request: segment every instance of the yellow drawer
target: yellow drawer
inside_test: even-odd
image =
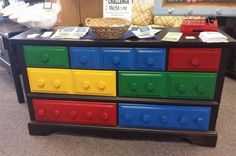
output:
[[[73,94],[73,89],[72,87],[73,85],[72,78],[72,72],[71,70],[59,69],[55,69],[35,68],[27,68],[30,86],[31,92],[50,93]]]
[[[114,71],[104,71],[86,70],[73,70],[73,74],[74,80],[75,90],[76,94],[91,95],[95,95],[112,96],[116,96],[116,72]]]

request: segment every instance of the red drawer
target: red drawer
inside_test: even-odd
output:
[[[116,126],[117,124],[117,107],[115,103],[90,102],[74,101],[49,100],[34,99],[33,102],[34,109],[36,121],[50,122],[71,123],[77,124],[94,125],[112,126]]]
[[[170,48],[169,55],[168,70],[171,71],[208,71],[217,72],[219,69],[220,60],[221,56],[221,49],[219,48]]]

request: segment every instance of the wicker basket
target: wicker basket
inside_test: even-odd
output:
[[[90,19],[92,18],[87,18],[85,21],[86,25],[91,28],[91,31],[95,34],[96,38],[101,39],[116,39],[121,38],[126,31],[127,31],[130,26],[130,22],[124,19],[116,18],[98,18]]]

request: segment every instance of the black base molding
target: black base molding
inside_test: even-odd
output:
[[[187,140],[193,144],[196,145],[211,147],[215,147],[216,146],[217,138],[217,132],[215,131],[209,131],[205,132],[197,131],[187,131],[165,130],[148,129],[130,128],[112,127],[94,126],[90,126],[78,125],[68,124],[50,123],[30,122],[28,125],[30,135],[34,135],[43,136],[49,135],[55,132],[67,132],[78,133],[83,135],[103,137],[103,138],[124,139],[138,139],[165,140]]]

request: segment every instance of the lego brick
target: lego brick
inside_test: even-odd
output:
[[[166,97],[166,84],[167,82],[166,75],[165,73],[155,72],[144,72],[124,71],[119,71],[118,81],[119,89],[119,96],[130,97],[157,97]]]
[[[76,94],[89,95],[95,95],[112,96],[116,96],[116,72],[114,71],[107,71],[89,70],[72,70],[73,74],[74,83],[75,89]]]
[[[166,49],[164,48],[135,48],[134,59],[134,69],[139,70],[154,70],[163,71],[165,70],[166,58]]]
[[[52,67],[69,68],[69,61],[67,47],[53,46],[24,46],[23,48],[26,64],[27,67]]]
[[[188,72],[190,73],[184,72],[171,72],[169,73],[168,74],[168,97],[171,98],[193,99],[208,99],[210,100],[214,98],[215,88],[216,84],[216,80],[217,74],[215,73],[194,73]]]
[[[203,131],[207,131],[209,126],[210,119],[211,109],[210,107],[204,107],[182,106],[177,106],[155,105],[139,104],[119,103],[119,127],[126,127],[149,128],[163,129],[180,130],[186,130]]]
[[[99,69],[99,50],[98,48],[90,47],[70,47],[70,56],[71,66],[72,68],[87,69]]]
[[[115,70],[126,69],[124,70],[132,69],[132,67],[133,61],[132,63],[133,57],[133,48],[101,48],[101,57],[100,64],[102,69],[111,69]]]
[[[69,123],[87,125],[95,125],[112,126],[116,126],[117,124],[117,107],[115,103],[90,102],[74,101],[49,100],[35,99],[33,99],[33,104],[36,121],[47,122]]]
[[[219,69],[220,60],[221,56],[221,49],[219,48],[170,48],[169,56],[168,69],[170,71],[208,71],[217,72]]]

